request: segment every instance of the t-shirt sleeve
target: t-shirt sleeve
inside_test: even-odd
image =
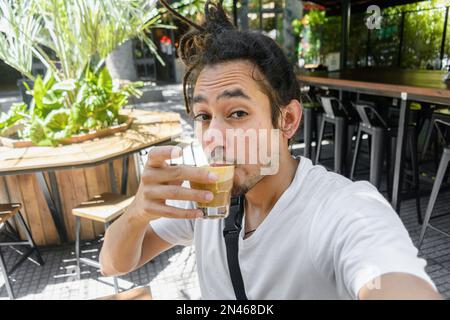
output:
[[[164,240],[174,245],[178,245],[187,246],[191,245],[193,241],[194,227],[194,220],[186,219],[181,219],[161,218],[150,222],[151,227],[152,227],[156,234]],[[186,201],[166,200],[166,204],[169,205],[185,209],[190,209],[194,208],[194,204],[190,201]]]
[[[426,261],[417,256],[418,252],[411,239],[406,229],[396,213],[385,199],[373,186],[366,182],[357,182],[343,188],[337,197],[330,202],[326,204],[314,221],[310,239],[312,258],[317,269],[327,277],[333,277],[336,282],[338,293],[358,300],[359,290],[366,284],[374,288],[379,288],[376,278],[384,274],[396,272],[411,274],[423,279],[429,283],[436,289],[435,285],[425,271]]]

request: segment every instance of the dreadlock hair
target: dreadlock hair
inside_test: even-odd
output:
[[[204,8],[204,20],[202,24],[198,25],[184,17],[171,8],[164,0],[159,1],[177,18],[191,26],[190,30],[182,36],[178,50],[179,56],[186,67],[186,71],[183,81],[183,89],[186,111],[191,114],[191,104],[195,83],[200,72],[204,67],[234,60],[247,60],[255,65],[257,73],[262,75],[261,79],[255,79],[268,97],[271,105],[272,117],[272,123],[276,129],[278,125],[278,120],[281,113],[281,108],[286,105],[293,99],[300,100],[300,88],[292,67],[283,51],[274,40],[267,36],[257,32],[247,31],[239,31],[230,21],[222,5],[222,0],[215,2],[208,0]]]

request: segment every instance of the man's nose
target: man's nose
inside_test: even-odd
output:
[[[203,142],[207,144],[214,143],[215,145],[219,145],[223,146],[225,142],[226,123],[221,118],[217,117],[213,117],[210,121],[208,127],[204,130],[203,135]]]

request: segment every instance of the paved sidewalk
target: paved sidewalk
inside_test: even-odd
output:
[[[13,288],[18,299],[92,299],[114,293],[111,278],[102,277],[97,269],[87,266],[82,266],[82,278],[78,282],[74,276],[75,265],[74,244],[61,246],[42,248],[41,251],[46,264],[41,267],[30,261],[25,262],[15,273],[13,279]],[[137,286],[150,284],[154,299],[201,299],[196,270],[195,257],[195,251],[193,247],[175,247],[159,256],[141,268],[127,275],[120,277],[119,286],[125,290]],[[450,240],[431,230],[427,234],[423,247],[423,255],[428,261],[427,271],[435,282],[440,291],[446,299],[450,299]],[[192,133],[192,120],[187,117],[184,110],[184,103],[181,97],[181,85],[170,85],[164,87],[165,101],[139,104],[134,107],[150,110],[175,111],[181,114],[183,127],[186,133]],[[409,200],[402,203],[401,218],[408,230],[415,244],[420,231],[416,218],[414,200]],[[96,259],[101,245],[99,241],[92,241],[87,243],[82,247],[83,255]],[[440,196],[436,208],[436,214],[450,212],[450,192]],[[433,224],[445,230],[450,231],[450,215],[435,220]],[[3,251],[8,264],[12,265],[19,255],[13,250],[4,247]],[[0,299],[7,299],[7,294],[0,275]],[[425,197],[422,200],[422,208],[424,213],[429,198]]]

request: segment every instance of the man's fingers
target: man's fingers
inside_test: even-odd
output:
[[[201,210],[197,209],[183,209],[171,206],[155,204],[152,209],[152,211],[156,212],[159,216],[168,218],[183,219],[194,219],[203,217],[203,214]]]
[[[163,167],[165,163],[166,160],[176,158],[181,156],[182,150],[180,147],[176,146],[157,146],[159,147],[155,147],[149,151],[148,155],[148,159],[146,165],[148,167]]]
[[[192,166],[176,165],[178,166],[169,166],[152,170],[152,168],[148,168],[148,169],[144,177],[143,176],[144,181],[149,180],[154,183],[166,183],[172,181],[191,181],[201,183],[212,183],[216,182],[218,178],[216,174],[209,172],[206,169]]]
[[[168,199],[173,200],[181,200],[201,202],[207,202],[212,200],[213,196],[212,192],[187,188],[182,187],[173,185],[159,185],[156,187],[150,187],[145,191],[145,195],[147,199],[152,199],[164,200]]]

